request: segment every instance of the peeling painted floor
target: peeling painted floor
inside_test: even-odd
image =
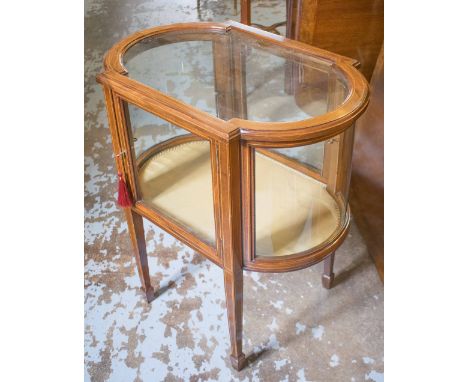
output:
[[[149,307],[140,289],[123,213],[115,206],[117,183],[102,91],[95,81],[95,76],[100,70],[103,55],[115,42],[135,31],[157,25],[183,21],[239,19],[234,13],[233,1],[201,1],[198,10],[196,0],[153,1],[87,0],[85,4],[85,311],[85,381],[383,381],[383,288],[359,233],[353,224],[348,238],[337,252],[335,268],[336,286],[330,291],[321,288],[321,265],[286,274],[265,274],[245,272],[244,298],[244,351],[251,361],[246,369],[238,373],[230,367],[228,330],[224,302],[223,278],[221,270],[150,223],[145,222],[152,283],[161,294]],[[284,18],[284,2],[279,1],[254,1],[253,20],[266,25]]]

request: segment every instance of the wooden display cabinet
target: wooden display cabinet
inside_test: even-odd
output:
[[[348,195],[355,121],[364,111],[368,102],[368,83],[355,67],[356,61],[235,22],[177,24],[158,27],[136,33],[116,44],[105,56],[103,72],[97,76],[103,86],[116,165],[131,194],[132,203],[125,211],[142,287],[150,303],[156,296],[150,280],[143,223],[145,217],[223,269],[233,368],[239,370],[246,364],[242,348],[243,269],[261,272],[281,272],[298,270],[324,261],[323,287],[332,287],[334,253],[346,237],[349,225]],[[284,88],[292,79],[297,85],[292,93]],[[297,71],[284,70],[293,63]]]

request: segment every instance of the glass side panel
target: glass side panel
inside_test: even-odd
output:
[[[265,42],[233,29],[226,33],[189,32],[170,32],[161,37],[152,37],[144,39],[130,48],[124,56],[124,64],[128,71],[129,77],[204,111],[225,120],[233,118],[249,119],[254,121],[273,122],[295,121],[317,116],[332,110],[344,102],[349,93],[345,77],[330,61],[295,52],[270,42]]]
[[[198,137],[179,127],[175,126],[160,118],[129,104],[128,109],[133,145],[136,161],[138,184],[140,199],[146,202],[159,212],[171,218],[181,226],[209,245],[215,248],[215,231],[210,148],[209,142]]]
[[[133,139],[134,151],[137,158],[148,149],[157,144],[168,140],[177,136],[188,134],[186,130],[170,123],[160,118],[137,107],[132,104],[128,104],[129,118],[131,123]]]
[[[339,161],[340,153],[345,152],[343,145],[352,145],[352,141],[343,139],[343,134],[334,139],[319,144],[309,145],[294,148],[276,149],[255,148],[255,185],[254,190],[255,220],[255,257],[266,257],[286,256],[312,250],[332,241],[340,232],[346,222],[347,204],[342,186],[349,167]],[[314,153],[319,148],[323,152],[313,160],[320,158],[321,171],[314,169],[308,162],[313,155],[307,156],[309,152]],[[345,157],[341,154],[342,159],[350,162],[350,157]],[[324,152],[327,159],[327,163],[323,162]]]

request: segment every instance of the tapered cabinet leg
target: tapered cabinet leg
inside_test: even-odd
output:
[[[322,275],[322,283],[323,287],[327,289],[331,289],[333,287],[334,275],[333,271],[335,252],[334,252],[324,259],[324,271]]]
[[[125,210],[129,232],[131,237],[137,268],[143,291],[145,292],[148,302],[154,301],[155,296],[154,290],[151,285],[149,272],[148,259],[146,250],[145,233],[144,234],[143,218],[129,208],[126,208]]]
[[[212,144],[212,155],[217,156],[212,162],[218,168],[215,172],[218,177],[219,190],[217,194],[219,198],[218,209],[220,220],[217,227],[219,236],[223,239],[219,242],[223,264],[227,313],[231,345],[231,362],[234,369],[241,370],[246,362],[245,356],[242,350],[242,324],[243,318],[242,313],[243,293],[242,250],[242,234],[241,229],[242,225],[241,212],[240,138],[238,134],[227,142]]]
[[[227,313],[231,345],[231,362],[234,369],[241,370],[245,365],[245,356],[242,350],[242,344],[243,298],[243,282],[242,269],[234,274],[224,270],[224,277],[226,300]]]

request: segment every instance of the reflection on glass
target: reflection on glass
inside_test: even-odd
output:
[[[319,143],[303,146],[288,148],[269,149],[272,151],[285,156],[300,163],[321,174],[323,169],[324,147],[324,142],[319,142]]]
[[[216,114],[214,83],[212,41],[186,41],[178,42],[177,39],[171,40],[171,44],[163,45],[168,41],[164,38],[158,39],[150,38],[137,44],[127,52],[125,65],[131,77],[162,92],[209,113]]]

